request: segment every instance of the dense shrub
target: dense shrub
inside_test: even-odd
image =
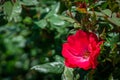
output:
[[[120,0],[104,0],[106,1],[100,0],[0,0],[0,80],[56,80],[119,80],[120,78],[120,36]],[[104,42],[100,47],[100,53],[96,60],[98,61],[97,66],[93,69],[89,68],[89,70],[84,70],[75,66],[77,64],[73,64],[74,68],[71,68],[71,66],[66,66],[64,59],[65,60],[62,54],[63,47],[62,45],[66,42],[69,35],[74,35],[77,30],[82,30],[88,33],[93,33],[97,36],[99,40]]]

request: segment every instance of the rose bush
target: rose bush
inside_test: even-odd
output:
[[[67,40],[68,41],[63,44],[62,54],[65,59],[65,65],[72,68],[83,68],[81,69],[87,70],[91,68],[94,69],[96,68],[98,62],[97,61],[97,57],[99,56],[100,52],[100,45],[101,45],[103,41],[99,41],[97,37],[94,33],[90,32],[86,32],[81,30],[78,30],[75,35],[72,35],[68,36]]]

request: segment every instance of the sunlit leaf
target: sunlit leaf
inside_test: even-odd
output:
[[[35,24],[41,28],[45,28],[47,25],[47,21],[44,19],[41,20],[37,22],[34,22]]]
[[[65,24],[65,21],[61,20],[57,15],[55,15],[51,17],[50,16],[49,20],[52,24],[56,25],[61,26]]]
[[[112,17],[113,18],[108,18],[109,21],[118,26],[120,26],[120,18]]]
[[[27,6],[36,5],[38,4],[38,1],[36,0],[23,0],[21,3],[24,5],[29,5]]]
[[[94,11],[96,12],[90,11],[88,11],[89,14],[94,15],[94,14],[99,17],[99,16],[103,17],[105,15],[100,12]]]
[[[40,65],[39,65],[34,66],[30,69],[38,71],[42,73],[62,73],[64,68],[64,66],[62,62],[50,62],[52,63],[48,63]]]
[[[18,2],[16,2],[16,4],[15,2],[12,10],[12,13],[9,20],[10,22],[12,19],[13,18],[15,22],[19,21],[20,17],[21,16],[19,16],[22,10],[21,4]]]
[[[63,20],[67,21],[71,23],[74,23],[75,21],[75,20],[69,17],[67,17],[59,15],[59,18]]]
[[[7,1],[6,3],[5,1],[4,8],[4,13],[6,14],[8,21],[10,21],[14,20],[16,22],[21,20],[20,16],[19,16],[22,10],[22,8],[19,2],[17,2],[13,4],[9,1]]]
[[[108,79],[109,80],[114,80],[112,74],[111,74]]]
[[[65,67],[64,71],[62,75],[62,80],[73,80],[74,78],[73,69],[71,68]]]
[[[47,14],[45,18],[47,18],[54,15],[54,14],[58,13],[60,7],[60,3],[59,2],[54,5],[52,5],[52,7],[51,11]]]
[[[113,12],[109,9],[104,9],[106,10],[102,10],[102,14],[103,13],[108,16],[111,17],[112,13]]]
[[[10,16],[12,12],[13,6],[11,2],[10,1],[6,1],[3,6],[4,13],[5,15]]]

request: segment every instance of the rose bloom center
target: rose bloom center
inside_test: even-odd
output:
[[[87,50],[89,49],[81,49],[79,53],[77,54],[72,54],[79,57],[83,57],[81,58],[85,59],[89,58],[90,54],[91,53]],[[70,51],[71,53],[71,50]]]
[[[85,51],[87,52],[84,52],[82,57],[85,59],[87,59],[89,57],[90,53],[91,52]]]

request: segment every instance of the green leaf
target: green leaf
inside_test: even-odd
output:
[[[113,74],[111,74],[108,79],[109,80],[114,80],[113,76],[111,75]]]
[[[21,4],[18,2],[14,3],[14,4],[11,15],[10,16],[9,20],[10,22],[13,18],[15,22],[20,21],[20,16],[19,16],[22,10]]]
[[[7,1],[4,5],[4,13],[6,14],[8,21],[12,21],[14,18],[15,23],[16,22],[21,20],[20,16],[19,16],[22,10],[22,8],[19,2],[17,2],[12,5],[13,4],[9,1]]]
[[[100,5],[101,7],[101,9],[106,9],[108,5],[109,4],[105,1],[102,1],[104,2]]]
[[[53,25],[61,26],[65,24],[65,21],[61,20],[58,16],[59,15],[55,15],[49,18],[50,23],[55,24]]]
[[[59,56],[60,55],[55,55],[54,59],[56,60],[54,61],[59,61],[63,62],[64,61],[63,57]]]
[[[62,73],[63,71],[64,66],[62,62],[50,62],[52,63],[48,63],[40,65],[38,65],[34,66],[30,69],[38,71],[42,73],[54,73],[59,74],[57,73]]]
[[[74,23],[74,27],[75,29],[80,28],[81,28],[80,24],[78,23]]]
[[[104,17],[104,15],[100,12],[94,11],[96,12],[90,11],[88,11],[89,14],[93,15],[96,14],[94,15]]]
[[[111,17],[112,13],[113,12],[109,9],[104,9],[106,10],[102,10],[102,14],[103,13],[108,16]]]
[[[107,46],[111,46],[110,47],[112,50],[115,46],[115,44],[118,44],[119,40],[119,33],[109,33],[108,36],[110,37],[106,38],[106,40],[105,45]]]
[[[11,2],[10,1],[6,1],[3,6],[4,13],[5,15],[10,16],[11,15],[13,6]]]
[[[32,24],[32,18],[30,17],[26,17],[23,21],[24,23],[30,25],[28,24]]]
[[[64,71],[62,75],[62,80],[74,80],[74,78],[73,69],[71,68],[65,67]]]
[[[45,18],[47,18],[54,15],[54,14],[58,13],[60,7],[60,3],[59,2],[54,5],[52,5],[52,10],[47,14]]]
[[[44,28],[47,26],[47,21],[44,19],[41,20],[37,22],[35,22],[36,25],[43,29]]]
[[[104,2],[106,5],[106,1],[99,1],[95,4],[93,5],[96,6],[96,7],[102,5]]]
[[[39,2],[36,0],[23,0],[21,3],[24,5],[30,6],[33,5],[37,5]]]
[[[75,21],[75,20],[69,17],[61,16],[59,14],[59,18],[63,20],[67,21],[71,23],[74,23]]]
[[[113,18],[108,18],[109,21],[120,27],[120,18],[112,17]]]

